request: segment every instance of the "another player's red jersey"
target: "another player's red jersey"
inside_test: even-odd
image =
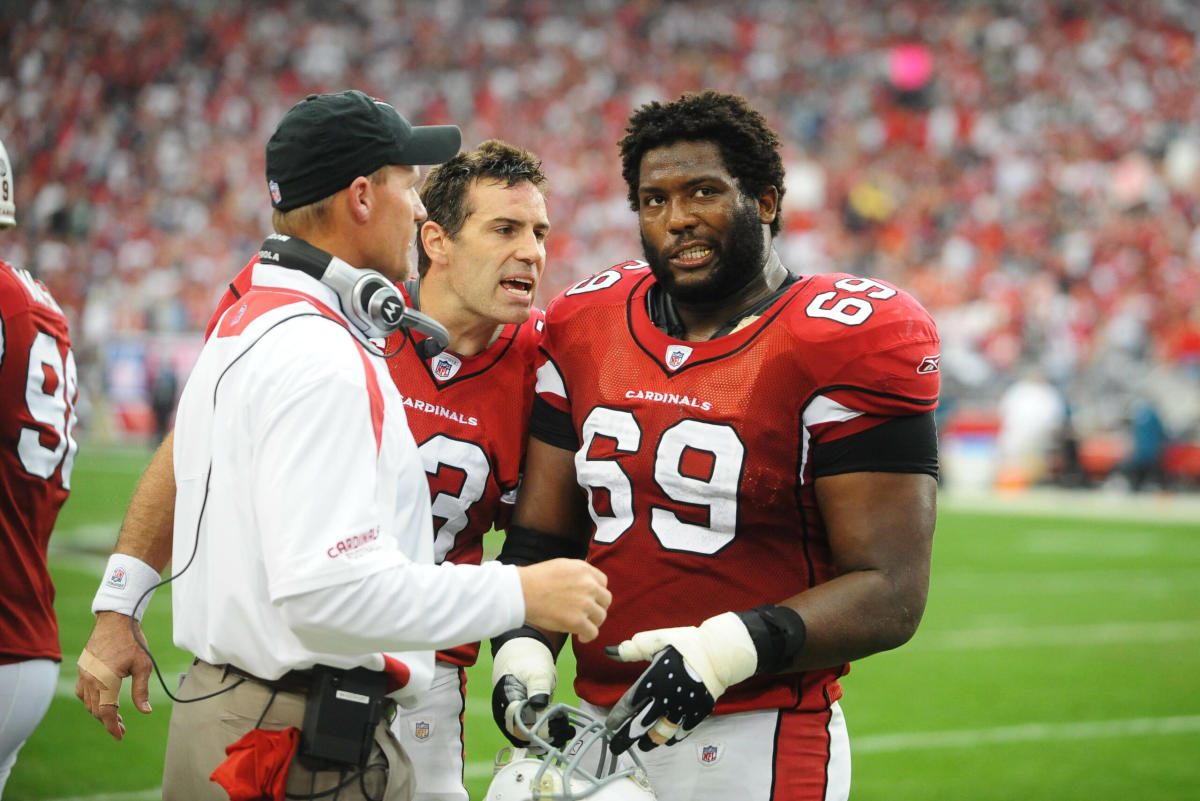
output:
[[[54,589],[46,564],[48,542],[59,511],[70,490],[70,478],[77,447],[73,437],[77,392],[76,366],[63,313],[44,286],[26,272],[0,261],[0,494],[0,664],[34,658],[61,659],[56,618],[53,609]]]
[[[656,328],[647,313],[646,293],[655,280],[643,263],[633,262],[607,270],[568,289],[548,307],[542,362],[537,375],[537,397],[570,417],[580,444],[575,459],[579,483],[586,491],[595,528],[587,559],[606,573],[613,599],[599,639],[573,645],[579,666],[575,687],[580,697],[603,706],[613,705],[646,667],[641,663],[621,664],[602,651],[641,630],[698,624],[711,615],[776,602],[835,577],[827,535],[814,497],[813,446],[865,430],[892,418],[927,413],[937,405],[939,340],[932,319],[911,297],[884,283],[843,274],[801,277],[760,315],[727,335],[703,342],[677,341]],[[804,673],[757,676],[729,689],[716,705],[718,714],[766,708],[824,709],[841,695],[842,667]]]
[[[519,483],[533,394],[534,371],[544,320],[542,311],[535,309],[526,323],[505,325],[495,340],[481,353],[463,358],[449,350],[426,361],[419,358],[414,347],[414,336],[404,329],[391,336],[384,345],[390,372],[404,400],[407,420],[422,457],[430,485],[435,541],[435,561],[477,564],[482,560],[484,535],[491,529],[507,528]],[[256,258],[239,274],[223,298],[214,320],[251,286]],[[439,653],[440,660],[471,666],[478,656],[478,642]]]
[[[435,538],[435,562],[480,564],[483,553],[483,537],[491,528],[506,529],[519,485],[534,388],[534,371],[544,323],[543,313],[535,308],[526,323],[506,325],[486,350],[467,358],[447,351],[423,361],[415,352],[413,335],[404,329],[389,337],[386,352],[397,351],[388,361],[390,372],[404,399],[408,424],[417,443],[429,478]],[[478,642],[437,654],[439,659],[463,665],[473,665],[478,655]]]

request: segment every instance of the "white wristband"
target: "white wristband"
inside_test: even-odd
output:
[[[157,571],[140,559],[126,554],[114,553],[109,558],[104,576],[93,600],[91,609],[93,613],[112,611],[135,617],[140,623],[149,602],[153,595],[152,587],[160,583],[161,579]],[[147,595],[135,611],[134,607],[145,593]]]

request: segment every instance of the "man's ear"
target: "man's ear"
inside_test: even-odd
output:
[[[774,186],[769,186],[758,198],[758,206],[760,222],[765,225],[771,224],[775,219],[778,212],[779,196],[778,189]]]
[[[356,223],[363,224],[368,220],[374,203],[374,199],[371,182],[367,177],[359,176],[344,190],[345,196],[344,200],[347,212]]]
[[[421,226],[419,234],[424,251],[431,262],[444,263],[448,261],[447,249],[450,241],[447,231],[439,224],[431,220],[426,220]]]

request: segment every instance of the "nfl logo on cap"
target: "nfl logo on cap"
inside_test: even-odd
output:
[[[269,188],[271,197],[274,203],[278,204],[282,198],[279,186],[277,182],[272,179],[269,183]]]

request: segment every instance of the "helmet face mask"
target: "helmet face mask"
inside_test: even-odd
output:
[[[525,725],[520,712],[515,716],[518,729],[531,742],[528,748],[505,747],[497,754],[494,777],[484,801],[576,801],[583,798],[592,801],[655,801],[642,761],[632,750],[621,757],[612,754],[609,747],[612,734],[601,721],[581,710],[561,703],[547,707],[529,726]],[[555,715],[565,715],[575,730],[575,736],[560,749],[536,733]]]

